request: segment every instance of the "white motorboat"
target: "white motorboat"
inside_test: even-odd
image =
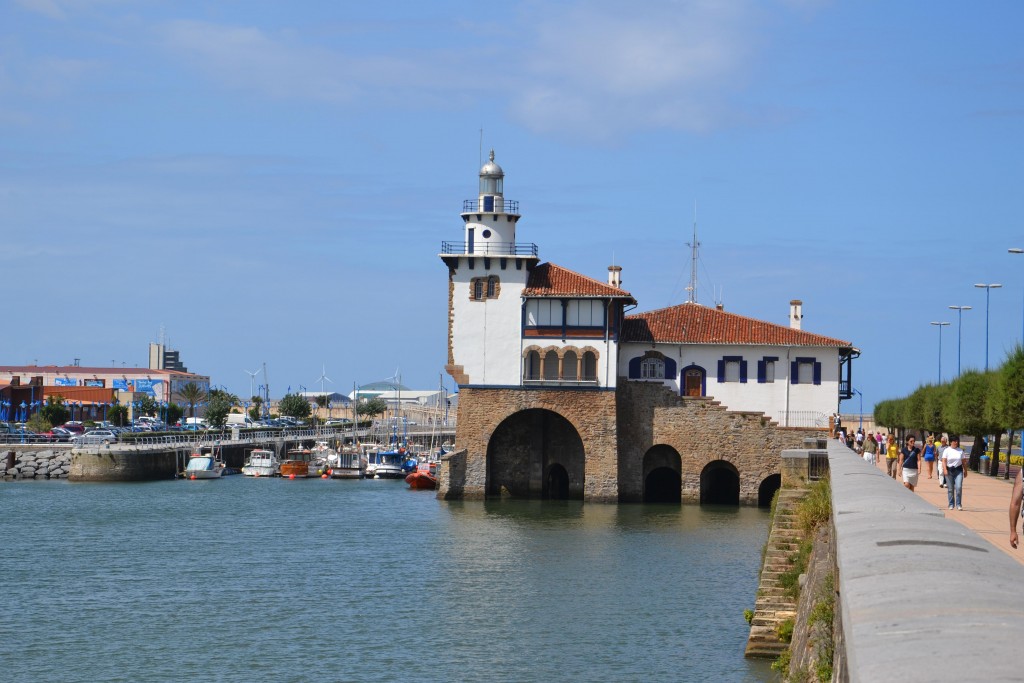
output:
[[[249,457],[242,468],[243,475],[257,477],[276,476],[280,476],[280,463],[273,451],[265,449],[255,449],[249,453]]]
[[[366,477],[367,462],[357,451],[350,449],[342,449],[342,451],[328,456],[327,465],[331,478],[346,479],[357,479]]]
[[[194,480],[201,479],[213,479],[222,477],[224,467],[224,463],[220,460],[213,448],[203,448],[201,451],[192,453],[185,469],[184,475],[186,479]]]

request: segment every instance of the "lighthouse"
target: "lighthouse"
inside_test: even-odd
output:
[[[515,236],[517,223],[520,217],[518,210],[518,202],[505,200],[503,195],[504,173],[502,169],[495,161],[495,154],[492,148],[487,162],[479,171],[479,194],[475,200],[465,200],[461,216],[465,225],[465,246],[467,254],[487,256],[499,255],[504,256],[516,256]]]
[[[504,198],[504,171],[495,161],[495,153],[491,149],[487,163],[480,168],[478,197],[464,201],[460,215],[463,223],[463,241],[443,242],[440,256],[449,269],[449,329],[447,370],[460,386],[518,385],[521,377],[521,348],[522,293],[531,271],[539,260],[537,245],[516,242],[516,229],[520,216],[517,202]]]

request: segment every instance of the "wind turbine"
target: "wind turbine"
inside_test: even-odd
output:
[[[327,376],[327,364],[322,367],[321,375],[312,381],[321,383],[321,393],[327,396],[327,391],[324,387],[324,382],[329,382],[334,385],[334,380]]]
[[[254,385],[255,378],[260,372],[260,368],[255,371],[244,370],[245,373],[249,375],[251,380],[250,389],[249,400],[253,396],[255,396],[255,392]]]

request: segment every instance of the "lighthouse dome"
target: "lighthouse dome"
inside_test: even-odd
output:
[[[493,148],[489,154],[489,161],[480,169],[480,176],[503,177],[504,173],[501,167],[494,161],[495,155]]]

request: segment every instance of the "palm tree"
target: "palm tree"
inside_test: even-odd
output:
[[[194,382],[189,382],[181,387],[179,392],[181,396],[190,407],[190,417],[195,417],[195,405],[206,399],[207,393]]]

